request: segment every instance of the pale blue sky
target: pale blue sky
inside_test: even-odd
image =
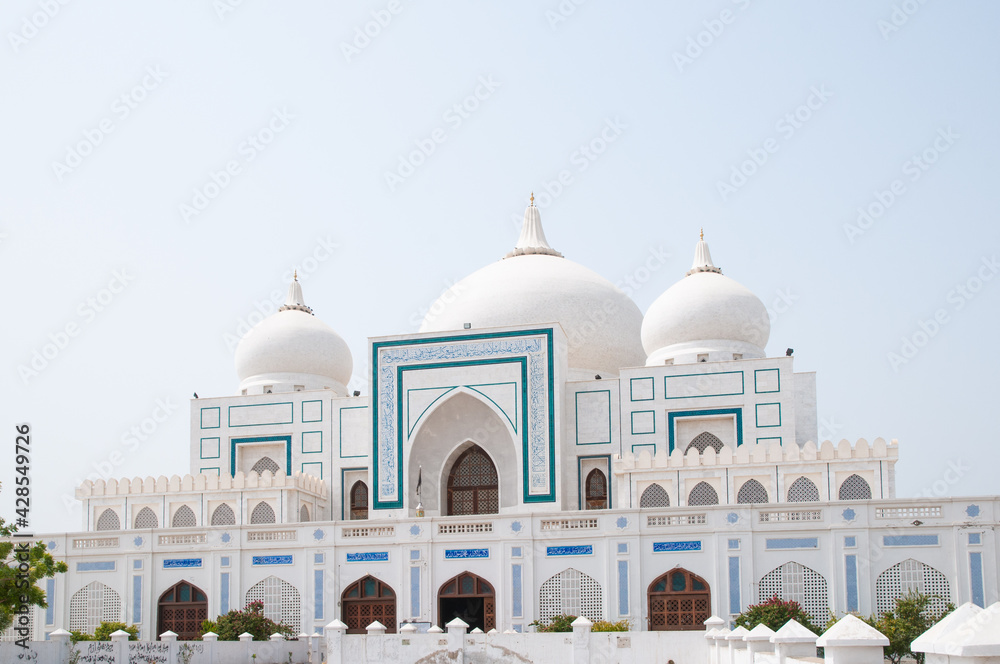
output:
[[[530,190],[539,194],[547,237],[558,250],[615,282],[644,277],[634,297],[642,311],[687,270],[701,225],[718,266],[779,309],[767,351],[775,356],[794,346],[797,371],[818,371],[819,413],[828,438],[899,438],[898,495],[995,493],[993,418],[1000,354],[992,348],[1000,310],[1000,278],[987,281],[969,300],[953,292],[999,251],[998,204],[1000,9],[994,2],[895,3],[916,11],[893,26],[894,2],[585,2],[558,23],[559,2],[427,3],[347,3],[244,1],[229,13],[212,1],[156,3],[9,0],[0,11],[4,42],[0,47],[0,268],[7,304],[0,397],[11,444],[16,421],[34,425],[34,529],[78,529],[80,517],[62,506],[78,478],[121,449],[115,476],[187,471],[189,396],[233,394],[238,384],[226,340],[297,264],[308,304],[347,339],[362,376],[368,336],[410,332],[442,289],[511,249]],[[180,406],[136,451],[121,448],[120,436],[152,413],[158,398]],[[18,368],[68,323],[80,330],[37,376],[22,379]],[[913,358],[893,368],[888,358],[940,308],[948,320]],[[238,171],[198,215],[181,212],[230,160]],[[898,180],[887,212],[850,239],[844,228]],[[719,192],[751,151],[768,148],[767,160],[734,191]],[[400,182],[386,183],[404,156],[436,137],[434,152]],[[99,313],[86,304],[123,269],[128,283]],[[344,54],[374,13],[392,16],[364,48]],[[592,161],[579,152],[610,124],[612,141]],[[0,513],[12,514],[12,472],[5,461]],[[667,264],[647,277],[641,268],[652,252],[669,252]],[[540,195],[562,170],[568,185],[548,201]],[[941,481],[950,462],[967,468],[957,486]],[[273,128],[273,141],[256,149],[246,137]],[[927,149],[933,165],[906,164]]]

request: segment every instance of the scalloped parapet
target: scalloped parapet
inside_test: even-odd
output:
[[[325,499],[327,492],[327,488],[323,481],[311,475],[299,473],[289,476],[280,471],[273,474],[268,470],[261,475],[239,472],[233,477],[225,475],[203,474],[166,477],[126,478],[90,481],[85,481],[76,488],[76,495],[78,499],[127,495],[131,496],[142,495],[197,493],[207,491],[220,491],[254,489],[279,488],[295,489]]]
[[[802,446],[773,443],[757,443],[741,445],[734,451],[727,446],[717,453],[709,446],[702,455],[692,448],[686,454],[678,448],[668,455],[661,450],[652,456],[645,448],[636,455],[627,454],[614,458],[614,469],[619,472],[653,469],[716,466],[770,465],[784,463],[798,463],[814,461],[851,461],[860,459],[873,460],[898,460],[898,441],[894,439],[887,443],[883,438],[877,438],[871,443],[862,437],[853,445],[845,439],[836,444],[826,439],[819,445],[812,441],[807,442]]]

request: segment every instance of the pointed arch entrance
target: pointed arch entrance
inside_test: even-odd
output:
[[[178,640],[193,640],[199,637],[202,622],[207,619],[208,611],[207,595],[200,589],[184,580],[173,586],[161,595],[158,602],[158,623],[157,634],[161,634],[169,630],[175,632],[178,636]]]
[[[438,623],[443,627],[457,616],[469,624],[469,631],[477,627],[486,632],[496,627],[495,616],[495,593],[492,585],[480,577],[469,572],[464,572],[444,583],[438,592]]]
[[[447,485],[447,515],[460,515],[495,514],[499,512],[499,485],[497,469],[492,460],[479,445],[472,445],[457,458],[449,474]]]
[[[396,633],[396,595],[391,587],[373,576],[368,575],[348,586],[343,593],[341,601],[342,611],[342,621],[347,625],[349,634],[365,634],[367,626],[377,620],[386,627],[386,633]]]
[[[653,581],[648,590],[648,622],[650,631],[705,630],[704,621],[710,617],[710,588],[704,579],[682,568],[674,568]]]

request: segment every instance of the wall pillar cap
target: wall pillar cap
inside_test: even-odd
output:
[[[398,629],[399,633],[404,634],[409,634],[416,633],[417,629],[413,624],[407,624]]]
[[[571,624],[574,628],[583,627],[592,628],[593,622],[583,616],[578,616]]]
[[[427,633],[435,633],[433,634],[443,633],[444,631],[442,628],[436,625],[434,625],[428,629]]]
[[[297,639],[301,641],[304,640],[308,640],[311,636],[303,632],[297,635]]]
[[[385,633],[386,627],[379,621],[375,620],[366,627],[366,631],[370,634],[376,633],[383,634]]]
[[[981,613],[984,610],[970,601],[961,605],[914,640],[910,646],[913,652],[936,653],[935,644],[943,637],[955,628]]]
[[[708,628],[720,628],[726,624],[726,621],[720,617],[713,615],[706,620],[702,623]]]
[[[240,637],[238,637],[240,641],[253,641],[253,635],[246,632],[243,633],[238,636]]]
[[[457,628],[466,629],[470,626],[460,618],[456,617],[451,621],[446,624],[446,627],[451,628]]]
[[[856,646],[888,646],[890,642],[887,637],[855,616],[848,614],[839,620],[816,640],[816,646],[821,647]]]
[[[750,633],[744,626],[738,626],[729,632],[725,636],[725,640],[730,641],[742,642],[744,636]]]
[[[160,641],[176,641],[178,635],[172,631],[169,630],[159,635]]]
[[[201,637],[203,641],[218,641],[218,634],[210,631],[205,633]]]
[[[326,625],[326,629],[336,630],[341,631],[346,631],[348,626],[339,619],[335,619]]]
[[[50,633],[50,637],[54,636],[56,637],[71,636],[70,632],[69,632],[64,629],[60,628]]]
[[[487,632],[488,635],[494,635],[499,633],[497,629],[495,627]]]
[[[273,633],[269,638],[270,641],[275,642],[280,641],[284,641],[286,637],[282,634],[278,633]]]
[[[953,622],[948,630],[934,641],[932,653],[967,658],[977,657],[986,658],[1000,658],[1000,603],[995,603],[957,624]]]
[[[705,634],[705,640],[713,640],[720,631],[718,628],[713,627],[708,630]]]
[[[476,627],[469,633],[474,634],[482,634],[483,632],[483,630],[478,627]]]
[[[727,628],[723,627],[715,629],[714,639],[717,641],[725,641],[727,636],[731,631]]]
[[[818,636],[793,618],[783,626],[770,638],[771,642],[776,644],[787,643],[813,643],[817,640]]]
[[[759,624],[742,637],[745,642],[770,642],[771,638],[776,633],[770,628],[763,624]]]

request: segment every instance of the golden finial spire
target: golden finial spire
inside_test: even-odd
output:
[[[297,280],[297,269],[295,269],[293,273],[293,278],[296,282]]]
[[[701,228],[700,235],[700,240],[704,241],[704,232],[703,228]]]
[[[533,207],[534,204],[534,199],[533,190],[531,193],[530,202]]]

